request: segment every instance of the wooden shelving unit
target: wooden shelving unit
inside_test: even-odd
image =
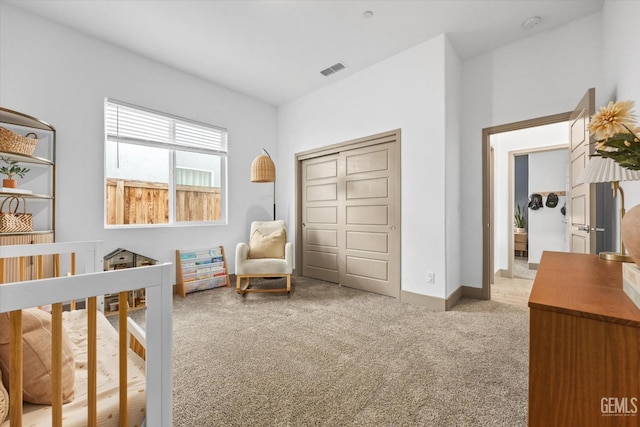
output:
[[[229,287],[230,285],[225,254],[223,245],[214,247],[196,250],[176,250],[176,281],[177,293],[185,298],[188,293],[220,287]]]
[[[31,155],[9,151],[0,151],[0,156],[8,160],[17,160],[21,167],[26,167],[31,170],[22,178],[18,178],[18,188],[14,190],[0,186],[0,203],[7,198],[15,196],[20,199],[19,213],[26,205],[26,212],[32,215],[33,231],[27,232],[14,232],[0,233],[0,245],[16,245],[46,243],[54,243],[55,217],[55,153],[56,131],[53,126],[32,116],[0,107],[0,127],[4,128],[23,136],[32,133],[36,133],[38,141],[34,151]],[[19,280],[19,272],[18,261],[15,259],[6,261],[5,268],[7,281]],[[53,277],[53,257],[43,257],[43,276],[48,277]],[[25,267],[25,278],[28,280],[36,277],[36,264],[32,258]],[[5,164],[0,159],[0,166]]]

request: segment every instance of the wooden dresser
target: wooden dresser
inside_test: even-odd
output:
[[[622,290],[621,263],[601,260],[598,256],[544,251],[530,297],[529,426],[557,426],[640,426],[640,311]]]

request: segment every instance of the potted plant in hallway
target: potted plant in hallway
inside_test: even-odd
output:
[[[20,166],[17,160],[8,159],[4,157],[0,157],[6,164],[0,168],[0,174],[6,175],[7,179],[3,179],[3,187],[8,188],[17,188],[17,182],[14,178],[14,175],[24,179],[25,174],[31,170],[28,168],[24,168]]]
[[[515,232],[518,233],[524,233],[526,230],[526,220],[523,214],[523,211],[520,205],[516,205],[516,210],[514,216],[514,223],[516,228]]]

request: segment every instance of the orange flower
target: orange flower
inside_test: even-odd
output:
[[[633,114],[634,101],[624,101],[614,102],[610,101],[608,105],[600,108],[600,111],[595,114],[588,126],[590,133],[595,134],[597,140],[602,140],[613,136],[619,133],[628,133],[628,129],[625,126],[632,129],[636,127],[636,120]],[[602,146],[602,143],[597,144]]]

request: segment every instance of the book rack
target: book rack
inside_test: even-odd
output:
[[[229,287],[230,285],[225,254],[223,246],[217,246],[212,248],[182,251],[176,249],[176,281],[177,293],[183,297],[190,293],[224,286]]]

